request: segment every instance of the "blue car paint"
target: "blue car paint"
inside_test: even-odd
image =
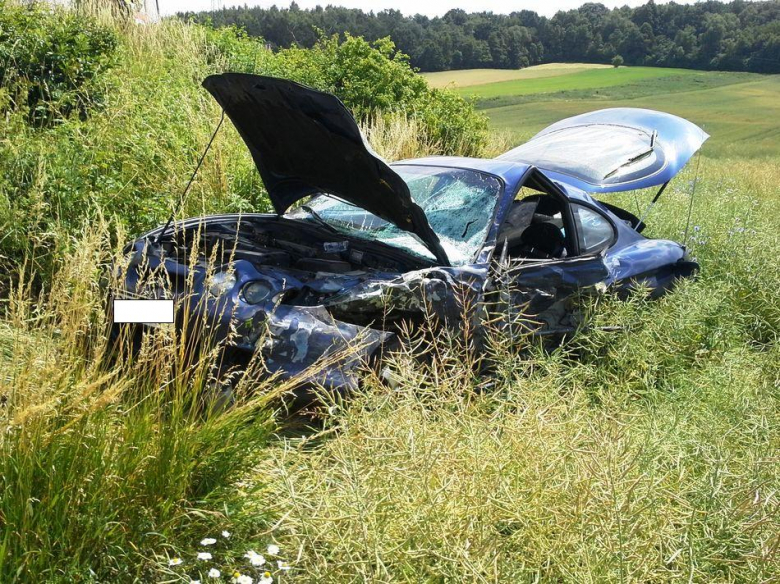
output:
[[[574,185],[565,182],[554,173],[537,169],[552,180],[570,202],[583,204],[596,209],[611,222],[618,236],[610,247],[598,256],[607,270],[605,277],[600,280],[608,287],[617,283],[621,288],[633,286],[638,282],[645,282],[660,294],[671,288],[676,277],[673,269],[669,271],[668,266],[680,265],[680,275],[688,276],[698,268],[694,265],[683,265],[688,261],[685,247],[673,241],[658,239],[647,239],[618,217],[587,192]],[[478,171],[491,174],[502,180],[505,185],[502,200],[498,203],[495,217],[482,251],[476,259],[476,263],[483,266],[490,262],[495,249],[496,237],[509,209],[533,166],[501,159],[484,159],[460,157],[434,157],[402,161],[390,166],[409,164],[458,168]],[[569,265],[574,272],[583,272],[581,257],[547,262],[557,266],[556,271]],[[582,287],[592,285],[592,270],[585,270],[588,275],[583,277]],[[544,271],[540,268],[534,268],[536,272]]]
[[[591,193],[607,193],[647,188],[667,183],[679,172],[710,136],[702,129],[687,120],[667,113],[638,108],[609,108],[583,114],[565,119],[550,125],[525,143],[499,156],[497,160],[518,162],[535,165],[543,170],[549,178]],[[543,154],[538,146],[540,139],[564,132],[567,146],[572,150],[572,158],[576,157],[576,151],[594,151],[604,158],[610,154],[601,150],[599,144],[577,141],[577,132],[588,127],[608,127],[632,130],[643,133],[647,140],[649,149],[658,153],[663,159],[663,164],[652,172],[642,171],[624,181],[615,182],[607,180],[585,180],[568,170],[560,168],[566,164],[562,161],[552,165],[541,162]],[[625,162],[616,158],[615,165]]]
[[[524,317],[531,315],[548,330],[566,330],[568,301],[581,292],[608,289],[626,291],[638,284],[648,286],[656,296],[667,292],[678,278],[691,277],[699,267],[688,259],[685,248],[676,242],[645,238],[589,194],[615,188],[597,188],[560,173],[541,170],[531,164],[500,158],[430,157],[393,163],[390,168],[409,164],[472,170],[496,176],[503,186],[485,242],[469,266],[451,267],[409,256],[410,269],[374,269],[362,274],[306,274],[287,266],[259,265],[241,258],[232,263],[237,282],[226,295],[214,299],[205,285],[208,272],[206,265],[186,266],[186,262],[167,257],[159,243],[160,227],[140,237],[125,250],[132,256],[119,296],[158,297],[168,293],[162,288],[148,287],[141,274],[163,267],[173,285],[173,296],[180,298],[178,319],[204,317],[216,339],[226,339],[235,331],[229,350],[235,362],[246,363],[258,351],[270,373],[332,388],[355,387],[358,366],[394,338],[390,325],[396,319],[416,319],[431,309],[443,325],[458,330],[468,318],[479,336],[485,332],[481,325],[492,305]],[[610,246],[598,253],[560,259],[510,262],[499,266],[497,242],[499,231],[523,184],[544,178],[554,187],[550,193],[564,203],[574,203],[594,209],[612,224],[615,236]],[[269,214],[221,215],[186,220],[176,224],[177,233],[226,228],[240,233],[243,228],[296,231],[296,237],[314,247],[334,236],[306,221],[285,219]],[[242,298],[242,289],[248,282],[264,280],[271,289],[268,300],[251,306]],[[392,262],[405,252],[353,239],[349,245]],[[669,178],[680,169],[669,157],[663,171],[641,183],[646,186]],[[359,350],[320,369],[316,365],[359,340]],[[680,148],[679,164],[693,152]],[[290,290],[298,296],[291,302],[284,299]],[[385,322],[389,304],[393,317]],[[465,315],[463,305],[474,307]]]

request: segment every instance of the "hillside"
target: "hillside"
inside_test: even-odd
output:
[[[503,81],[503,70],[497,80],[486,71],[475,77],[474,71],[446,72],[461,95],[475,97],[479,108],[490,117],[492,127],[499,132],[508,132],[515,142],[526,139],[542,128],[561,118],[600,108],[623,106],[661,109],[694,121],[712,135],[704,150],[709,157],[772,158],[780,155],[780,103],[776,98],[780,85],[780,76],[664,69],[660,68],[609,68],[582,71],[577,64],[568,69],[562,64],[551,64],[541,71],[556,72],[549,76],[536,76],[532,70],[529,77]],[[465,86],[459,85],[461,78],[465,80]],[[471,83],[476,77],[481,83]]]

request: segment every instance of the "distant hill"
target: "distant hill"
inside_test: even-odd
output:
[[[563,76],[569,76],[573,74],[594,69],[611,68],[611,65],[583,63],[549,63],[541,65],[536,65],[521,69],[480,69],[450,70],[425,73],[424,76],[431,87],[442,88],[460,89],[509,81],[535,79]],[[471,95],[472,93],[469,89],[466,94]]]
[[[412,65],[426,71],[485,68],[516,69],[553,61],[607,63],[618,54],[626,64],[771,73],[780,72],[780,1],[748,2],[738,0],[728,3],[708,1],[687,5],[672,3],[657,5],[651,0],[643,6],[608,9],[603,4],[587,3],[577,9],[558,13],[549,19],[527,9],[506,15],[485,12],[469,13],[459,9],[451,10],[441,17],[405,16],[396,10],[372,12],[333,6],[302,11],[294,2],[287,9],[237,7],[198,13],[186,12],[178,16],[219,27],[233,25],[243,28],[249,35],[262,37],[274,47],[312,46],[322,32],[327,35],[347,33],[373,40],[390,36],[401,52],[410,56]]]

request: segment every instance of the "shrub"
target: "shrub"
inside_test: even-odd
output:
[[[487,120],[484,115],[475,111],[472,105],[452,92],[433,89],[411,67],[407,56],[397,51],[389,37],[370,43],[362,38],[347,35],[342,42],[337,36],[323,37],[312,50],[289,49],[279,52],[279,58],[283,75],[296,79],[295,71],[300,70],[301,61],[309,61],[313,66],[301,68],[309,77],[300,80],[337,94],[359,119],[364,120],[379,113],[400,113],[421,122],[422,141],[438,145],[439,153],[473,155],[480,153],[486,141]]]
[[[26,110],[28,121],[35,125],[50,125],[61,121],[73,113],[85,118],[89,109],[103,100],[103,91],[97,82],[103,72],[115,64],[118,39],[114,31],[90,18],[80,16],[73,12],[40,3],[17,5],[2,1],[0,5],[0,77],[7,97],[0,107]]]
[[[397,51],[393,42],[388,37],[369,44],[364,38],[347,35],[342,41],[337,35],[323,36],[311,50],[294,47],[282,50],[275,54],[266,49],[263,41],[249,37],[241,29],[225,28],[206,32],[215,54],[214,61],[224,63],[225,69],[288,78],[337,95],[362,123],[386,114],[396,118],[400,114],[408,119],[414,119],[423,144],[436,145],[437,152],[445,154],[478,155],[486,145],[487,118],[475,110],[473,105],[451,91],[430,88],[425,80],[409,64],[408,56]]]
[[[624,60],[621,55],[616,55],[612,58],[611,63],[614,68],[618,68],[624,64]]]
[[[38,8],[13,8],[10,13],[30,21],[28,29],[39,29],[37,38],[59,38],[82,22],[86,43],[98,29],[118,43],[112,63],[104,52],[99,85],[112,88],[103,97],[105,106],[84,119],[80,116],[63,117],[61,110],[48,110],[59,123],[43,128],[30,128],[26,111],[14,111],[0,121],[3,134],[15,137],[0,143],[0,253],[14,261],[28,253],[35,261],[41,283],[50,279],[56,260],[73,251],[69,237],[61,237],[81,225],[83,219],[103,210],[129,231],[137,234],[164,221],[183,189],[219,117],[218,106],[198,83],[209,74],[231,70],[286,77],[338,94],[366,128],[378,124],[395,132],[405,123],[403,148],[386,148],[390,157],[407,152],[477,154],[485,142],[486,120],[466,102],[448,91],[433,90],[409,67],[406,57],[396,52],[388,40],[371,45],[359,38],[324,38],[313,50],[291,49],[276,54],[238,29],[211,29],[170,20],[151,27],[130,26],[115,30],[67,12]],[[269,211],[270,207],[258,173],[244,145],[230,124],[226,124],[206,159],[181,211],[183,216],[219,212]],[[64,51],[63,55],[49,58],[61,64],[77,53],[74,45],[46,43],[53,52]],[[18,83],[0,82],[0,100],[18,99]],[[85,70],[98,74],[98,63],[88,49],[83,56]],[[78,91],[96,85],[95,76]],[[55,103],[41,100],[41,108]],[[5,13],[2,22],[12,20]]]

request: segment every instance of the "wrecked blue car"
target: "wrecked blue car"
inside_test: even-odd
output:
[[[571,298],[590,291],[624,291],[640,285],[661,296],[679,279],[693,276],[699,268],[679,242],[644,238],[640,218],[595,196],[611,192],[660,187],[654,200],[709,136],[694,124],[670,114],[633,108],[606,109],[562,120],[543,130],[528,142],[494,159],[431,157],[387,163],[370,149],[348,109],[334,96],[282,79],[231,73],[208,77],[203,83],[239,131],[255,162],[276,213],[197,217],[161,227],[141,236],[127,247],[130,260],[121,294],[136,298],[177,297],[177,319],[206,315],[219,336],[230,336],[230,359],[239,365],[259,351],[268,370],[286,377],[303,374],[314,364],[359,341],[357,356],[335,360],[311,380],[334,389],[355,386],[357,366],[393,344],[399,323],[419,321],[432,314],[443,326],[458,330],[467,318],[477,331],[495,314],[520,314],[532,331],[570,331],[574,326]],[[148,275],[163,272],[168,287]]]

